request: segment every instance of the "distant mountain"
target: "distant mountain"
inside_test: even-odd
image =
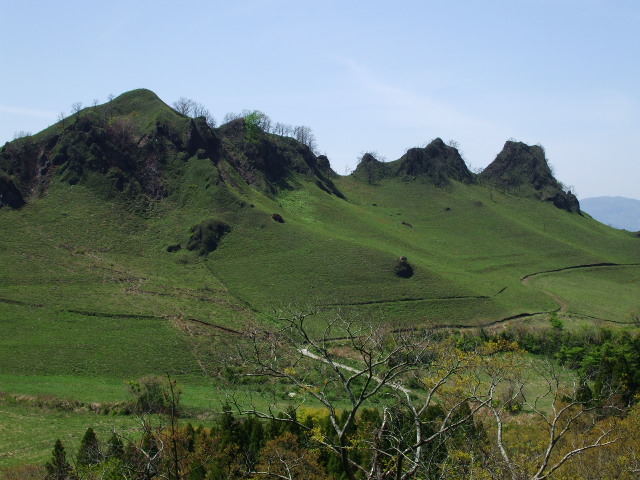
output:
[[[581,203],[583,210],[599,221],[615,228],[633,231],[640,231],[640,200],[622,197],[615,197],[604,196],[581,199]]]

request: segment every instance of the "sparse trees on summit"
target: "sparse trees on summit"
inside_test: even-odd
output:
[[[191,112],[192,104],[193,101],[185,97],[181,97],[172,104],[173,108],[179,113],[183,115],[189,116]]]
[[[216,120],[206,107],[201,103],[185,97],[181,97],[171,105],[179,113],[183,115],[195,118],[200,117],[204,117],[208,126],[211,128],[215,128],[216,124]]]
[[[293,138],[302,143],[308,146],[312,151],[316,150],[317,146],[315,137],[310,127],[306,126],[298,126],[293,128]]]
[[[312,152],[316,153],[317,149],[317,143],[315,137],[311,128],[307,126],[294,126],[278,122],[274,123],[266,114],[258,110],[243,110],[240,114],[229,112],[224,116],[223,124],[242,118],[246,121],[249,128],[258,128],[264,132],[281,136],[290,137],[307,146]]]
[[[82,102],[74,102],[71,107],[72,111],[72,113],[75,113],[76,115],[80,115],[79,114],[82,109]]]

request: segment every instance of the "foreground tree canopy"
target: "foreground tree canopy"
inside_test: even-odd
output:
[[[105,446],[90,428],[84,436],[73,468],[66,458],[62,443],[57,441],[45,478],[224,479],[228,478],[337,479],[413,479],[466,478],[490,479],[603,478],[634,478],[640,465],[637,408],[628,410],[624,389],[614,382],[601,382],[596,390],[590,378],[561,368],[558,363],[531,356],[503,335],[481,341],[431,329],[396,330],[387,325],[374,326],[346,318],[339,313],[329,320],[313,311],[278,316],[276,330],[250,329],[237,339],[236,380],[261,391],[260,397],[230,396],[216,427],[204,428],[179,423],[181,389],[172,379],[131,382],[141,426],[141,437],[126,438],[115,433]],[[152,416],[148,407],[139,405],[151,390],[163,405]]]

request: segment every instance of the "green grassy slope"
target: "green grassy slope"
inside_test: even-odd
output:
[[[37,393],[94,402],[120,401],[126,398],[125,381],[149,374],[170,374],[185,384],[193,406],[209,405],[213,384],[223,375],[225,351],[233,347],[233,332],[250,323],[271,323],[273,307],[321,305],[344,308],[367,318],[403,326],[484,326],[522,315],[558,311],[578,319],[626,322],[640,295],[640,238],[533,198],[506,194],[483,184],[451,182],[439,188],[423,178],[382,177],[373,185],[358,177],[315,177],[306,171],[310,156],[290,141],[266,135],[260,148],[268,152],[280,149],[288,155],[295,171],[268,188],[259,188],[273,172],[258,172],[237,137],[222,137],[227,152],[215,158],[217,137],[212,137],[191,153],[175,149],[194,140],[187,118],[177,115],[149,91],[136,91],[113,100],[109,128],[123,116],[133,123],[137,138],[150,138],[159,121],[178,136],[164,147],[162,195],[146,198],[142,193],[159,182],[146,176],[146,165],[134,167],[140,191],[117,190],[113,171],[83,169],[75,186],[52,170],[47,187],[20,209],[0,208],[0,392],[33,395]],[[227,223],[231,229],[215,250],[205,255],[186,250],[192,227],[210,219]],[[416,272],[411,278],[397,278],[393,269],[400,256],[406,256]],[[38,141],[56,138],[62,126],[58,125],[33,137]],[[562,270],[570,267],[604,263],[626,265]],[[346,199],[327,193],[327,185],[344,194]],[[103,114],[96,106],[81,115]],[[283,215],[284,223],[273,221],[272,213]],[[183,249],[172,253],[166,247],[179,244]],[[71,155],[59,168],[73,166]],[[142,161],[133,155],[127,162]],[[260,180],[251,186],[252,175]]]

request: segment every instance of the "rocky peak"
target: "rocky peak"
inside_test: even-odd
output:
[[[507,141],[502,150],[491,164],[480,174],[480,178],[507,192],[535,196],[544,201],[549,201],[557,207],[567,211],[579,213],[580,209],[578,199],[569,191],[565,191],[564,186],[555,178],[546,158],[544,147],[537,145],[530,146],[522,142]]]
[[[435,185],[447,185],[451,179],[465,183],[471,183],[475,180],[456,148],[445,144],[440,138],[436,138],[423,148],[413,148],[408,150],[407,153],[400,158],[400,165],[398,171],[398,176],[419,177],[426,177],[432,181]]]

